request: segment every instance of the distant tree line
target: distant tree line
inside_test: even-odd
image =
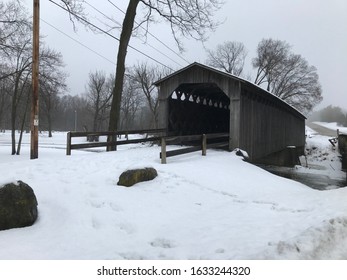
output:
[[[112,90],[113,76],[109,75],[102,71],[98,70],[90,73],[83,93],[79,95],[68,95],[66,85],[58,91],[53,87],[40,82],[40,114],[39,127],[41,131],[48,131],[51,137],[53,131],[107,131]],[[166,72],[161,70],[156,67],[145,64],[140,64],[130,68],[127,72],[124,85],[121,107],[121,115],[119,128],[123,130],[132,129],[158,128],[158,97],[157,88],[153,87],[153,82],[159,79]],[[17,97],[17,104],[15,108],[16,120],[12,127],[12,117],[13,85],[10,79],[0,79],[0,130],[8,129],[29,132],[30,128],[30,117],[31,81],[27,81],[26,88],[23,88],[22,94]]]
[[[331,105],[320,110],[313,112],[309,118],[308,117],[309,121],[333,122],[335,122],[339,125],[342,126],[347,127],[347,111],[337,106],[336,107]]]

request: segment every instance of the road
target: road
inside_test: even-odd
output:
[[[330,129],[322,126],[315,123],[307,122],[306,125],[312,129],[314,130],[321,135],[332,137],[337,137],[337,131],[335,130]]]

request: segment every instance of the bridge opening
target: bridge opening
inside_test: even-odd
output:
[[[170,96],[168,102],[168,131],[170,134],[181,135],[192,135],[212,133],[228,133],[230,125],[230,101],[227,95],[214,83],[185,83],[179,85]]]

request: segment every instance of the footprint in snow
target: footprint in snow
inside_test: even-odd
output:
[[[127,223],[122,223],[115,225],[121,230],[128,234],[132,234],[136,232],[136,228],[131,224]]]
[[[280,212],[287,212],[296,213],[309,212],[313,210],[309,209],[294,209],[282,207],[280,208],[276,206],[272,206],[271,209],[272,210]]]
[[[120,212],[123,211],[123,208],[115,203],[114,202],[110,202],[109,205],[112,210],[116,212]]]
[[[225,253],[225,249],[221,248],[219,248],[215,250],[215,253],[221,254]]]
[[[95,229],[100,229],[102,226],[102,224],[99,219],[98,219],[94,217],[92,219],[92,227]]]
[[[101,201],[93,200],[89,200],[88,203],[94,208],[101,208],[105,206],[105,203]]]
[[[168,248],[172,248],[176,247],[176,246],[173,241],[167,239],[161,238],[157,238],[151,242],[150,243],[151,246],[153,247]]]
[[[265,201],[259,201],[253,200],[255,201],[251,201],[256,204],[273,205],[271,206],[276,207],[279,205],[276,203]]]

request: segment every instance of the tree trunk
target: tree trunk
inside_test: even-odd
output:
[[[53,137],[52,136],[52,104],[51,95],[48,96],[47,112],[47,116],[48,128],[49,138]]]
[[[52,123],[51,112],[49,112],[48,115],[48,126],[49,138],[53,137],[52,136]]]
[[[15,128],[16,130],[15,123],[16,120],[15,113],[12,105],[11,123],[11,134],[12,150],[11,155],[15,155],[16,153],[16,141],[15,132],[16,134]]]
[[[119,44],[117,59],[115,83],[112,94],[112,100],[110,113],[109,126],[108,131],[116,131],[118,126],[120,113],[121,99],[122,95],[124,78],[125,70],[125,60],[128,46],[132,32],[135,18],[136,14],[136,10],[140,0],[130,0],[125,16],[123,23]],[[106,151],[111,151],[117,148],[114,146],[108,146]],[[110,140],[108,141],[112,141],[112,135]]]
[[[30,96],[28,93],[26,103],[24,111],[24,113],[20,129],[20,134],[17,147],[16,155],[20,155],[22,141],[23,135],[25,124],[27,117],[28,110],[30,101]]]
[[[22,139],[23,137],[24,127],[26,119],[26,112],[25,112],[22,122],[21,127],[19,139],[17,148],[16,155],[20,155],[21,147]]]
[[[18,102],[17,98],[18,94],[18,89],[19,79],[20,78],[16,77],[15,84],[15,86],[12,98],[11,111],[11,134],[12,150],[11,155],[15,155],[16,153],[16,125],[17,107]]]
[[[96,109],[95,107],[95,111],[93,119],[93,123],[92,130],[93,132],[97,132],[98,130],[98,124],[99,114],[100,114],[98,106],[99,106],[98,104]]]

